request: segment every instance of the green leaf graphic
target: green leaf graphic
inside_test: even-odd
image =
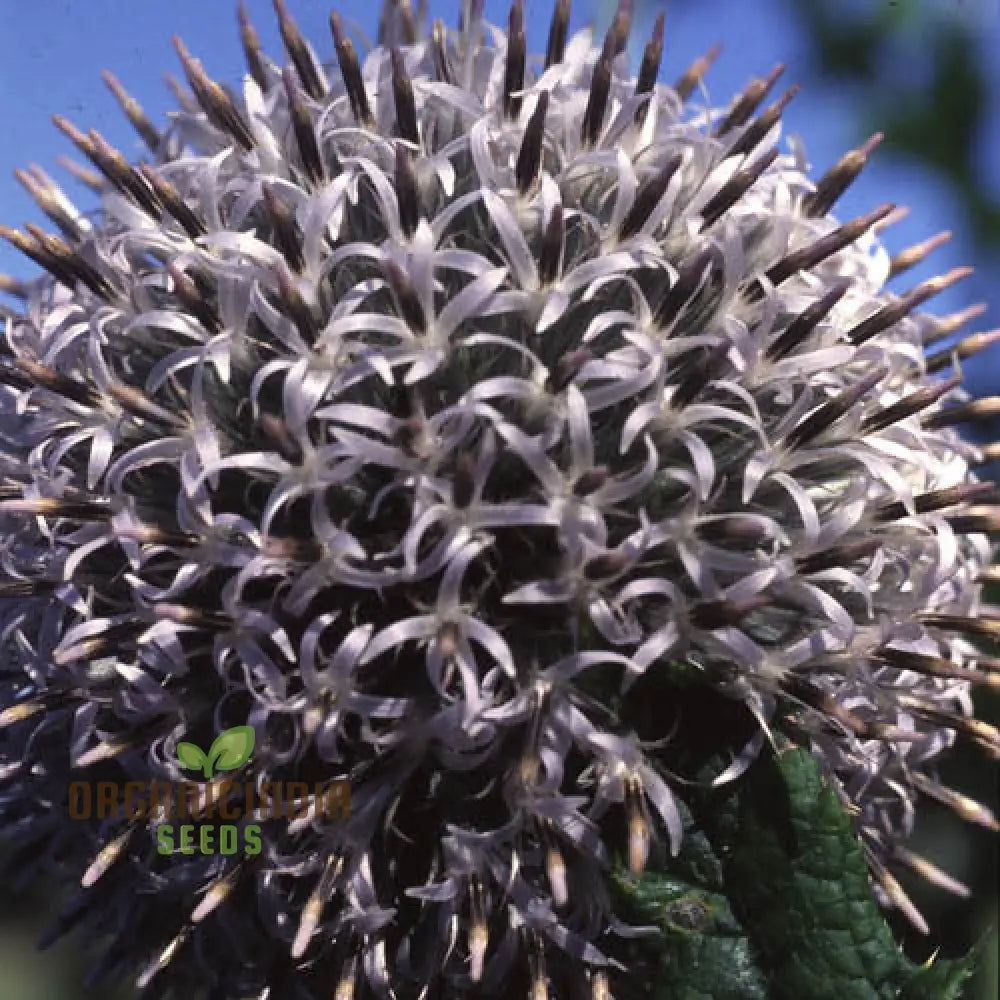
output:
[[[218,735],[211,746],[206,764],[206,777],[211,777],[212,766],[219,770],[233,770],[238,768],[249,760],[255,744],[255,732],[252,726],[246,725],[232,728],[224,731]]]
[[[182,742],[177,745],[176,754],[178,760],[186,769],[201,769],[205,763],[206,759],[202,750],[195,744],[188,742]]]

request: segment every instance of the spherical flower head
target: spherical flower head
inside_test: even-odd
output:
[[[83,214],[38,167],[20,175],[60,232],[1,230],[49,274],[1,286],[24,302],[7,308],[0,369],[0,636],[0,821],[24,870],[55,867],[80,884],[53,933],[81,923],[107,944],[95,976],[132,971],[149,996],[209,989],[212,998],[503,996],[516,975],[540,998],[554,982],[605,990],[615,936],[632,933],[616,918],[606,878],[617,857],[636,872],[681,848],[683,786],[658,758],[675,706],[662,705],[662,732],[638,734],[627,720],[650,679],[694,681],[743,705],[758,731],[717,780],[735,780],[779,732],[811,748],[850,812],[881,898],[923,923],[891,872],[903,863],[950,888],[964,888],[904,847],[919,797],[940,799],[971,820],[996,828],[992,814],[934,778],[935,758],[959,736],[997,754],[997,733],[972,717],[970,689],[1000,676],[975,643],[1000,633],[980,595],[999,515],[971,469],[989,455],[955,430],[996,406],[961,394],[959,363],[992,340],[986,334],[925,354],[975,314],[935,318],[918,309],[965,270],[892,293],[885,284],[931,251],[934,239],[890,259],[878,238],[891,204],[842,224],[829,212],[875,145],[854,150],[816,181],[780,142],[780,114],[794,90],[768,104],[778,73],[754,82],[722,110],[701,104],[702,58],[671,87],[659,83],[662,17],[634,74],[625,55],[630,9],[623,5],[604,40],[568,32],[569,2],[557,0],[545,58],[527,58],[521,0],[503,30],[484,23],[479,2],[465,3],[458,30],[425,25],[405,1],[385,6],[378,45],[362,59],[339,17],[330,16],[335,60],[323,62],[276,0],[288,65],[271,62],[241,10],[248,73],[236,91],[220,86],[178,40],[188,87],[163,131],[109,75],[108,81],[150,152],[134,165],[97,134],[56,121],[93,167],[74,169],[100,193],[100,213]],[[195,787],[187,820],[197,838],[221,845],[228,824],[241,850],[163,848],[172,817],[153,792],[135,809],[128,788]],[[286,815],[258,808],[280,786],[300,789]],[[325,797],[347,783],[350,814],[329,816]],[[87,789],[108,809],[80,810]]]

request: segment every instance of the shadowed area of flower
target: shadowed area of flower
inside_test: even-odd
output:
[[[727,696],[749,726],[716,783],[738,781],[778,730],[812,752],[851,823],[880,902],[925,925],[892,873],[904,866],[955,892],[968,890],[904,846],[922,796],[995,830],[993,814],[935,777],[935,759],[958,738],[998,756],[999,734],[972,715],[971,687],[1000,683],[1000,666],[977,646],[1000,637],[1000,612],[981,601],[1000,509],[973,469],[993,452],[965,442],[955,429],[997,412],[997,400],[968,401],[959,363],[995,340],[991,332],[924,354],[977,315],[934,316],[921,307],[969,273],[962,268],[896,293],[886,287],[936,248],[933,239],[891,258],[878,236],[898,212],[888,203],[844,223],[829,213],[877,146],[877,136],[811,180],[798,153],[780,150],[780,116],[796,89],[771,97],[780,68],[715,110],[698,97],[711,57],[696,60],[673,87],[659,84],[662,18],[633,76],[625,58],[631,7],[623,3],[604,40],[568,33],[569,3],[557,1],[544,60],[526,57],[522,3],[514,3],[505,31],[487,25],[473,0],[453,31],[394,0],[383,11],[378,45],[362,59],[337,15],[330,16],[334,61],[323,62],[276,0],[288,66],[273,63],[241,10],[248,73],[238,92],[215,82],[180,40],[175,43],[189,84],[166,128],[153,124],[113,76],[107,80],[150,153],[134,166],[95,131],[55,122],[91,165],[81,170],[101,199],[100,213],[83,214],[38,167],[22,177],[58,231],[0,229],[48,275],[0,286],[11,297],[0,353],[0,638],[0,817],[21,869],[56,867],[81,884],[52,933],[82,924],[107,946],[92,979],[136,973],[145,996],[208,991],[213,998],[498,996],[606,989],[619,941],[637,932],[616,916],[607,875],[620,853],[634,874],[682,849],[685,776],[663,758],[691,687]],[[177,747],[209,748],[219,730],[253,728],[240,775],[250,782],[351,783],[351,816],[265,817],[259,856],[157,853],[157,816],[69,821],[70,782],[184,779]],[[639,725],[652,684],[656,718]]]

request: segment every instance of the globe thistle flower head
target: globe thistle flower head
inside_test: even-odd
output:
[[[498,29],[472,1],[453,30],[398,1],[385,4],[376,47],[362,55],[337,13],[330,16],[333,57],[325,62],[276,0],[287,64],[267,57],[243,8],[239,24],[249,70],[238,89],[220,85],[178,39],[186,82],[167,127],[154,124],[111,74],[105,78],[148,151],[134,164],[94,131],[55,121],[91,166],[73,168],[99,195],[100,211],[84,214],[39,167],[18,174],[57,229],[0,230],[47,273],[26,283],[8,279],[0,375],[0,622],[4,651],[0,720],[0,822],[26,872],[55,866],[81,885],[52,932],[83,924],[107,945],[94,977],[133,971],[146,996],[208,988],[212,997],[502,996],[516,982],[533,998],[582,987],[606,995],[617,939],[637,932],[616,917],[606,879],[617,858],[636,872],[679,851],[684,836],[683,785],[658,756],[671,732],[639,733],[627,720],[650,679],[683,675],[745,706],[757,732],[717,781],[736,780],[778,730],[812,749],[852,817],[881,900],[926,927],[893,873],[905,866],[955,892],[966,889],[904,845],[922,797],[996,830],[993,814],[935,778],[937,757],[959,737],[998,755],[998,734],[972,714],[972,687],[997,684],[1000,668],[976,644],[1000,635],[1000,617],[981,600],[999,515],[973,469],[993,453],[961,439],[957,430],[997,407],[962,393],[960,363],[997,339],[985,332],[936,349],[977,313],[938,317],[920,308],[967,273],[963,268],[895,293],[886,286],[940,244],[937,237],[890,258],[880,239],[892,204],[842,223],[830,211],[875,148],[877,136],[813,180],[798,148],[782,149],[776,70],[719,108],[704,105],[699,86],[714,53],[661,84],[662,16],[634,71],[628,63],[629,5],[622,5],[605,38],[569,33],[569,2],[557,0],[544,57],[528,58],[521,2]],[[306,782],[301,814],[265,817],[236,810],[239,829],[259,821],[259,854],[157,852],[158,813],[69,820],[70,783],[184,781],[179,748],[249,725],[255,750],[238,773],[250,786]],[[349,782],[351,815],[331,819],[318,807],[324,788]],[[204,784],[192,816],[205,828],[210,797],[227,794],[218,778]]]

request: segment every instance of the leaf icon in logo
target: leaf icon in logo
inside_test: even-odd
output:
[[[197,770],[202,768],[208,762],[202,750],[195,744],[188,742],[182,742],[177,745],[176,752],[177,758],[184,768]]]
[[[252,726],[244,725],[225,730],[218,735],[210,748],[206,765],[209,778],[212,765],[217,769],[228,771],[237,769],[249,760],[255,744],[255,731]]]

